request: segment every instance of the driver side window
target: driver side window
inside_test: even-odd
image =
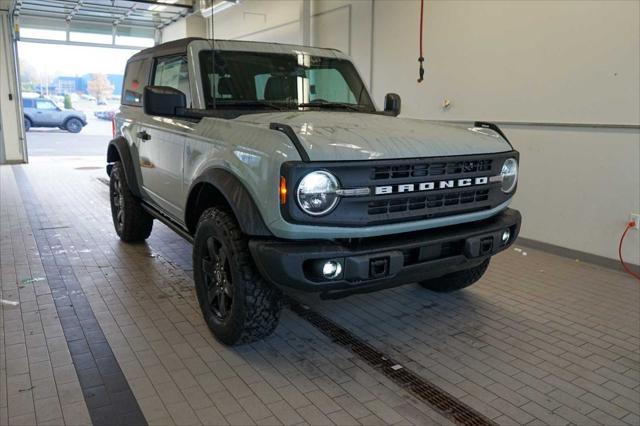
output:
[[[187,106],[191,108],[191,99],[189,78],[188,69],[188,63],[186,58],[182,56],[175,57],[163,58],[158,58],[154,74],[153,85],[158,86],[165,86],[175,88],[185,94],[187,102]]]

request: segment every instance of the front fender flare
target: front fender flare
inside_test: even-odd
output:
[[[211,185],[223,195],[227,203],[231,208],[243,232],[248,235],[257,236],[273,236],[267,227],[257,206],[252,197],[239,179],[227,170],[216,168],[211,168],[204,171],[197,179],[193,181],[189,190],[188,200],[191,200],[192,195],[192,191],[198,184],[207,183]]]
[[[107,153],[107,174],[110,174],[114,162],[119,161],[123,164],[126,180],[128,187],[135,197],[141,198],[141,195],[135,170],[128,142],[124,137],[118,137],[109,142]]]

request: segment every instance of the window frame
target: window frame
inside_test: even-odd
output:
[[[154,59],[151,57],[143,57],[138,59],[132,60],[127,62],[125,69],[125,73],[123,79],[121,94],[121,105],[124,105],[134,107],[144,107],[144,97],[145,96],[141,95],[141,100],[138,104],[130,102],[125,101],[127,77],[129,74],[129,67],[134,63],[151,61]],[[140,82],[143,86],[142,95],[145,87],[149,85],[151,73],[154,68],[153,66],[149,66],[149,69],[145,78],[145,83]]]
[[[189,87],[188,88],[188,92],[183,92],[187,99],[187,103],[190,104],[192,103],[191,98],[191,76],[189,72],[189,64],[188,55],[185,53],[179,53],[177,54],[173,54],[161,56],[157,56],[153,58],[153,64],[150,77],[150,85],[156,85],[156,74],[158,66],[160,61],[166,61],[174,59],[184,59],[187,66],[187,79]]]

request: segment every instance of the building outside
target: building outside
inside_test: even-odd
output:
[[[67,76],[57,76],[49,86],[48,92],[60,95],[75,93],[88,93],[87,91],[88,83],[91,79],[92,74],[85,74],[79,77]],[[107,74],[107,78],[114,86],[113,96],[120,96],[123,79],[123,75],[119,74]],[[42,85],[38,85],[34,88],[41,93],[46,93],[46,88]]]

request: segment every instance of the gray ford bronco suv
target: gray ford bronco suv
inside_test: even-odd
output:
[[[23,99],[24,121],[24,127],[27,132],[34,127],[58,127],[71,133],[79,133],[87,123],[86,115],[82,112],[71,109],[63,109],[56,105],[52,100],[44,98],[29,98]]]
[[[417,282],[432,291],[454,291],[475,283],[487,269],[491,256],[509,247],[517,237],[522,216],[508,206],[517,187],[518,154],[496,125],[478,122],[471,126],[438,123],[398,117],[401,99],[395,94],[386,95],[382,112],[377,109],[350,58],[337,50],[268,43],[196,39],[190,38],[159,45],[134,55],[127,63],[120,112],[114,117],[114,138],[109,144],[107,156],[112,216],[118,236],[127,243],[149,238],[155,218],[193,243],[193,270],[198,299],[205,319],[216,338],[227,344],[249,342],[268,335],[276,328],[285,292],[314,292],[327,299]]]

